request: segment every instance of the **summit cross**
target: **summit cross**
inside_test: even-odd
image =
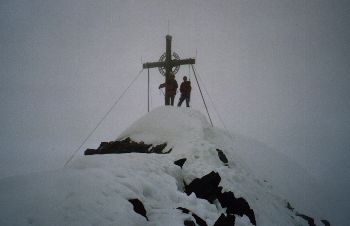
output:
[[[177,66],[189,64],[195,64],[195,59],[191,58],[183,59],[172,59],[172,55],[171,46],[172,36],[168,35],[166,35],[166,46],[165,59],[164,61],[152,62],[144,63],[143,66],[144,69],[155,68],[165,68],[165,80],[166,84],[168,82],[170,78],[170,74],[172,73],[172,68]],[[169,103],[165,97],[165,105],[169,105]],[[165,87],[165,93],[167,93],[167,87]]]

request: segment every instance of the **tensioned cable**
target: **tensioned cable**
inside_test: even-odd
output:
[[[232,139],[232,136],[228,129],[227,128],[222,118],[217,109],[215,104],[214,103],[214,102],[211,97],[205,85],[205,84],[198,73],[196,69],[195,68],[196,74],[197,72],[198,77],[201,82],[203,86],[204,90],[209,98],[210,101],[213,106],[214,110],[220,121],[226,131],[231,137]]]
[[[193,65],[191,65],[192,67],[193,72],[198,86],[203,102],[209,118],[211,125],[213,128],[213,124],[208,110],[204,97],[202,93],[201,88],[198,81],[195,70],[194,69]]]
[[[100,120],[94,128],[85,139],[81,144],[73,153],[71,156],[64,165],[64,167],[73,159],[75,155],[85,143],[93,134],[96,130],[106,118],[118,103],[121,99],[126,93],[128,90],[139,77],[141,74],[143,70],[142,68],[139,73],[137,75],[131,82],[128,86],[119,97],[113,104],[106,113]]]

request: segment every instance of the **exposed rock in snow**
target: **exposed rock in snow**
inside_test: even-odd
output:
[[[180,166],[182,168],[187,159],[186,158],[182,158],[173,162],[175,163],[173,164]]]
[[[207,200],[211,203],[213,203],[218,197],[221,192],[222,188],[223,187],[219,187],[219,184],[221,180],[221,178],[218,173],[212,171],[212,172],[206,175],[201,178],[197,178],[192,181],[189,185],[185,185],[185,192],[189,195],[193,192],[199,198],[201,198]]]
[[[146,211],[142,202],[138,199],[129,199],[129,202],[133,204],[133,208],[135,212],[145,217],[148,222],[148,219]]]
[[[152,144],[146,144],[143,142],[138,142],[132,141],[129,137],[125,139],[120,141],[102,142],[98,148],[96,149],[87,149],[84,153],[85,155],[102,154],[113,154],[134,153],[150,153],[165,154],[170,152],[171,150],[168,151],[164,153],[162,152],[167,145],[166,143],[153,146]]]
[[[235,225],[235,216],[231,214],[226,215],[222,214],[221,214],[217,221],[215,222],[214,226],[230,226]]]
[[[246,200],[243,198],[235,198],[233,192],[222,192],[222,187],[218,186],[221,180],[221,178],[218,173],[212,172],[201,178],[197,178],[190,183],[189,185],[185,185],[185,191],[188,195],[194,192],[198,198],[207,199],[211,204],[216,200],[218,200],[221,206],[226,209],[227,216],[221,215],[217,222],[223,221],[221,220],[230,221],[233,219],[230,215],[237,215],[242,217],[243,215],[247,216],[252,224],[256,226],[256,222],[254,212],[250,207]]]
[[[219,158],[226,166],[228,164],[228,160],[226,156],[223,152],[222,150],[218,149],[216,149],[218,153]]]
[[[322,223],[326,226],[330,226],[330,222],[327,220],[321,220]]]
[[[227,208],[226,211],[227,214],[232,214],[237,215],[242,217],[244,215],[248,217],[250,221],[253,225],[256,225],[255,215],[253,210],[250,207],[248,203],[244,198],[240,197],[241,198],[236,198],[233,193],[233,192],[229,191],[231,192],[225,192],[221,194],[219,194],[218,199],[222,207]]]
[[[296,216],[300,217],[308,222],[309,226],[316,226],[313,218],[303,214],[297,213]]]
[[[180,207],[176,208],[180,210],[184,213],[187,214],[191,214],[192,216],[195,220],[196,224],[198,224],[200,226],[207,226],[206,222],[200,217],[196,214],[187,209],[182,207]],[[191,224],[189,222],[192,221],[194,223],[192,220],[187,220],[188,222],[187,224]],[[186,225],[186,219],[184,223]]]

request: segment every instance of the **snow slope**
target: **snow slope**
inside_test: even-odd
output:
[[[274,150],[270,147],[263,143],[239,134],[233,134],[234,149],[247,165],[257,178],[268,181],[270,185],[272,192],[282,195],[286,199],[291,202],[296,209],[301,212],[314,215],[321,216],[330,220],[332,217],[327,209],[330,206],[324,206],[328,204],[325,200],[329,200],[331,193],[324,188],[321,183],[308,173],[309,172],[296,162],[279,152]]]
[[[175,208],[182,207],[189,209],[206,221],[208,225],[213,225],[224,210],[217,201],[212,204],[205,200],[197,198],[195,194],[188,195],[183,192],[184,187],[183,180],[188,184],[194,179],[201,177],[213,171],[218,172],[222,178],[220,184],[224,191],[233,191],[236,197],[244,197],[254,211],[256,219],[258,225],[270,226],[307,225],[306,221],[294,215],[286,206],[286,201],[272,190],[270,184],[262,179],[258,179],[239,156],[239,152],[235,151],[235,140],[223,131],[217,128],[212,128],[202,114],[192,109],[171,107],[159,107],[137,121],[119,136],[117,140],[129,137],[135,141],[143,141],[149,144],[159,144],[167,142],[167,150],[173,149],[169,154],[147,154],[135,153],[83,156],[75,160],[66,168],[60,170],[6,178],[0,180],[0,225],[101,225],[136,226],[157,225],[182,226],[189,217]],[[149,221],[133,211],[133,207],[129,199],[140,199],[145,207]],[[218,159],[217,148],[223,150],[229,161],[227,167]],[[246,216],[236,217],[236,225],[240,226],[252,225]],[[182,158],[187,159],[182,169],[173,162]]]

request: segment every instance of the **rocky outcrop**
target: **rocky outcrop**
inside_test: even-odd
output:
[[[226,192],[219,194],[218,199],[222,207],[227,208],[226,211],[227,214],[232,214],[240,216],[246,215],[249,219],[252,224],[256,226],[256,222],[254,212],[250,207],[247,201],[243,198],[237,198],[235,197],[233,192],[229,191],[231,192]]]
[[[206,222],[200,217],[198,215],[187,209],[182,207],[181,207],[176,208],[180,210],[184,213],[187,214],[191,214],[192,216],[195,220],[197,225],[200,226],[208,226]],[[187,220],[187,224],[191,225],[190,221],[192,221],[194,223],[192,220],[188,220],[188,219],[186,220],[184,221],[184,225],[186,226],[186,222]]]
[[[206,175],[201,178],[197,178],[192,181],[189,185],[185,185],[185,191],[187,195],[190,195],[192,192],[195,193],[198,198],[206,199],[207,200],[211,203],[215,200],[216,200],[218,196],[221,192],[222,188],[218,186],[221,180],[221,178],[218,173],[212,171],[212,172]]]
[[[174,164],[180,166],[182,168],[187,159],[185,158],[184,158],[174,161]]]
[[[164,148],[168,145],[165,143],[158,145],[154,146],[151,144],[146,144],[143,142],[138,142],[132,141],[129,137],[125,139],[120,141],[102,142],[101,142],[100,146],[96,149],[87,149],[84,153],[84,155],[105,154],[112,154],[133,153],[151,153],[164,154],[168,153],[172,150],[171,149],[167,152],[163,152]]]
[[[309,225],[310,226],[316,226],[316,225],[313,218],[312,218],[308,216],[303,214],[297,213],[296,216],[300,217],[307,221]]]
[[[225,215],[226,214],[221,214],[220,216],[215,223],[214,226],[234,226],[235,224],[235,216],[231,214]]]
[[[235,198],[233,191],[226,192],[222,192],[223,188],[219,186],[221,179],[220,175],[217,173],[212,171],[212,172],[206,175],[201,178],[197,178],[192,181],[189,185],[185,185],[185,192],[189,195],[193,192],[199,198],[205,199],[212,203],[216,200],[218,200],[221,206],[226,209],[226,215],[221,215],[217,221],[216,225],[233,225],[229,222],[235,221],[235,215],[242,216],[244,215],[248,217],[250,221],[253,225],[256,225],[256,221],[254,211],[250,207],[247,201],[243,198]]]
[[[300,213],[296,211],[294,211],[295,207],[294,209],[291,204],[289,203],[291,202],[287,202],[286,208],[288,209],[295,214],[295,216],[299,217],[303,219],[307,222],[309,226],[316,226],[316,224],[314,218],[311,217],[304,214]],[[326,226],[330,226],[330,222],[327,220],[321,220],[322,223]]]
[[[148,220],[147,213],[142,202],[138,199],[131,199],[127,200],[133,205],[133,210],[137,213],[145,217],[148,222]]]
[[[215,150],[218,152],[218,156],[221,161],[227,166],[228,164],[228,160],[226,156],[223,152],[222,150],[218,149]]]

